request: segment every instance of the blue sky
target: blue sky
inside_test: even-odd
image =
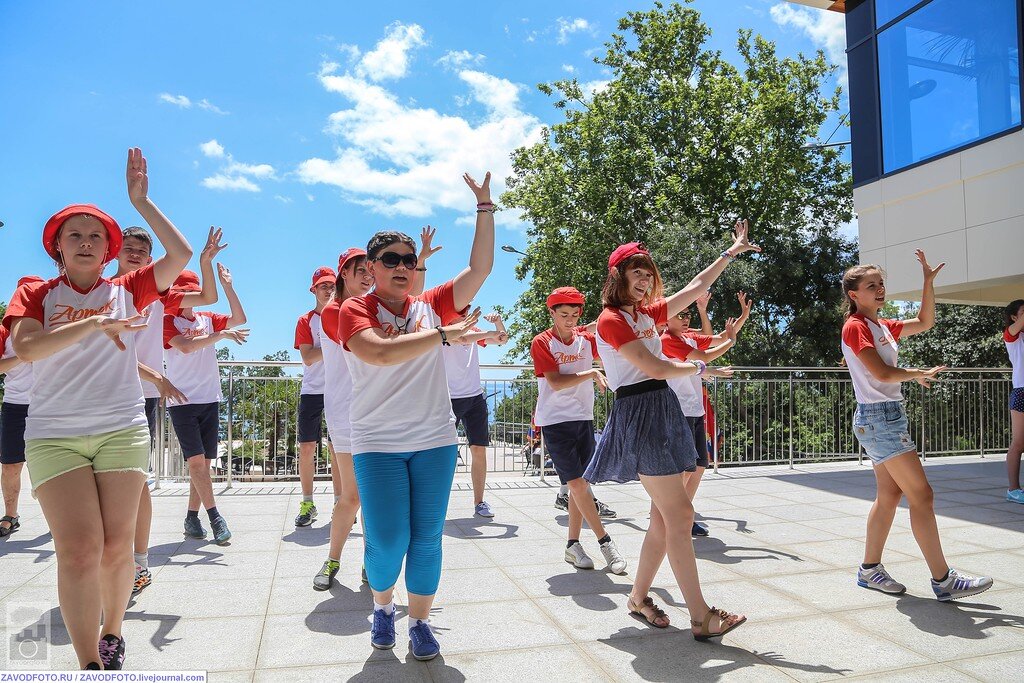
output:
[[[317,265],[336,265],[337,253],[388,227],[417,236],[423,224],[434,224],[444,249],[430,261],[428,287],[452,276],[468,263],[474,199],[459,177],[463,169],[479,177],[493,170],[496,199],[510,170],[509,153],[560,116],[534,84],[571,76],[595,88],[608,76],[592,60],[626,11],[650,9],[649,2],[527,2],[515,3],[437,3],[101,2],[1,3],[0,8],[0,112],[0,221],[0,300],[8,299],[20,275],[54,273],[38,241],[45,218],[68,203],[97,203],[126,226],[140,221],[125,197],[124,166],[127,147],[142,146],[150,165],[150,196],[189,238],[198,253],[210,225],[222,226],[230,246],[220,257],[231,268],[253,331],[246,348],[231,347],[237,358],[255,358],[292,346],[295,319],[313,305],[308,282]],[[824,49],[834,61],[843,60],[842,16],[793,6],[778,0],[699,0],[693,4],[714,32],[709,44],[734,59],[736,30],[748,27],[776,42],[782,55]],[[484,307],[513,304],[522,287],[512,273],[516,256],[498,251],[494,271],[477,300]],[[525,247],[523,226],[506,211],[497,228],[497,243]],[[502,351],[486,348],[481,360],[496,363]]]

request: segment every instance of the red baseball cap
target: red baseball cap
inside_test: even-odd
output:
[[[61,260],[56,249],[57,234],[60,228],[66,220],[73,216],[81,214],[97,218],[106,228],[108,235],[108,242],[107,251],[103,259],[103,263],[107,263],[115,258],[121,250],[123,240],[122,231],[115,219],[94,205],[88,204],[74,204],[68,206],[51,216],[44,226],[42,241],[47,254],[55,261]]]
[[[609,257],[608,265],[609,269],[615,267],[625,259],[638,254],[649,255],[649,251],[639,242],[632,242],[621,245],[614,250]]]
[[[17,287],[19,288],[23,286],[23,285],[41,282],[45,282],[43,278],[35,275],[30,275],[22,277],[18,280]]]
[[[321,266],[315,270],[312,276],[312,285],[310,288],[311,293],[320,284],[324,282],[336,283],[336,276],[334,270],[327,266]]]
[[[367,256],[367,252],[365,250],[355,247],[351,247],[344,252],[339,256],[338,267],[338,273],[340,273],[350,259],[358,257],[363,257]]]
[[[584,305],[585,301],[585,297],[580,291],[572,286],[555,288],[546,300],[546,304],[549,309],[559,305]]]
[[[201,292],[201,288],[199,276],[193,271],[187,270],[183,270],[175,280],[172,286],[173,290],[184,293],[191,292]]]

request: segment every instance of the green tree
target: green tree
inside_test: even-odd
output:
[[[544,130],[540,142],[513,153],[514,173],[502,198],[504,205],[521,210],[529,225],[530,246],[517,268],[517,278],[531,276],[529,288],[519,299],[511,328],[516,340],[509,357],[525,357],[532,336],[549,325],[544,300],[553,287],[571,284],[587,293],[586,320],[598,315],[608,253],[618,244],[636,239],[651,245],[670,288],[684,284],[728,245],[728,230],[737,217],[750,219],[754,238],[766,252],[731,267],[716,291],[713,312],[719,323],[737,308],[733,292],[742,287],[757,301],[745,337],[756,336],[756,343],[744,343],[729,357],[732,364],[814,364],[834,362],[839,342],[840,273],[853,262],[853,246],[837,229],[852,218],[850,169],[835,149],[804,149],[839,103],[839,93],[823,94],[824,83],[834,69],[820,52],[814,57],[779,58],[773,43],[742,29],[736,42],[742,63],[738,69],[704,46],[710,32],[697,11],[680,4],[657,4],[648,12],[631,12],[621,19],[604,56],[594,60],[612,74],[606,88],[590,96],[574,78],[538,86],[564,114],[564,120]]]
[[[936,304],[936,326],[926,333],[910,337],[900,341],[899,347],[901,364],[909,366],[926,367],[945,365],[952,367],[980,367],[999,368],[1008,366],[1008,358],[1002,335],[1004,324],[1001,307],[942,304]],[[920,304],[910,304],[904,307],[904,316],[914,316]]]

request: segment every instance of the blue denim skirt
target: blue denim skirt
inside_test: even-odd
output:
[[[909,432],[907,418],[903,403],[899,400],[867,404],[858,403],[854,418],[854,432],[860,444],[874,464],[878,464],[897,456],[912,451],[917,452],[917,447]]]

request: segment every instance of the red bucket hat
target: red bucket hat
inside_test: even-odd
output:
[[[585,301],[584,295],[573,286],[555,288],[546,300],[546,304],[549,309],[559,305],[584,305]]]
[[[336,283],[336,276],[334,270],[327,266],[321,266],[315,270],[312,276],[312,284],[309,291],[313,292],[318,285],[324,282]]]
[[[56,249],[57,234],[60,228],[66,220],[75,215],[83,214],[97,218],[106,228],[108,235],[108,242],[107,251],[103,259],[103,263],[107,263],[115,258],[121,250],[123,240],[122,231],[115,219],[94,205],[88,204],[76,204],[68,206],[51,216],[44,226],[42,240],[45,251],[55,261],[61,260]]]
[[[172,290],[183,293],[192,292],[201,292],[201,288],[199,276],[193,271],[187,270],[183,270],[173,283]]]
[[[367,252],[359,248],[353,247],[348,249],[339,256],[338,267],[338,273],[341,272],[349,260],[353,258],[367,256]]]
[[[621,245],[614,250],[609,257],[608,265],[609,269],[615,267],[624,260],[630,257],[638,254],[649,255],[649,251],[639,242],[631,242],[626,244]]]

